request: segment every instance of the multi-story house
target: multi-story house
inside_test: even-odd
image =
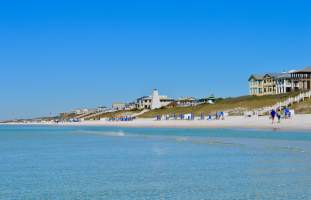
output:
[[[112,109],[115,110],[124,110],[126,106],[126,103],[118,102],[114,102],[112,105]]]
[[[268,73],[264,75],[251,75],[248,81],[249,81],[249,90],[250,95],[260,96],[265,95],[269,95],[286,93],[291,91],[292,89],[291,73]]]
[[[288,72],[284,73],[268,73],[264,75],[251,75],[249,79],[248,78],[249,84],[249,91],[250,95],[254,95],[259,96],[263,95],[280,94],[285,93],[293,91],[300,91],[311,90],[311,67],[307,67],[301,70],[292,70]]]
[[[263,86],[263,95],[267,95],[276,94],[276,84],[275,75],[271,74],[265,74],[263,77],[262,88]]]
[[[311,88],[311,67],[307,67],[301,70],[298,70],[291,72],[291,82],[292,90],[310,90]]]
[[[136,108],[140,110],[145,109],[151,109],[152,103],[152,96],[145,96],[138,98],[136,101]],[[170,98],[167,96],[163,95],[159,95],[160,104],[162,104],[159,106],[163,107],[168,105],[173,102],[174,102],[174,99]]]
[[[251,75],[249,79],[248,78],[249,84],[249,91],[250,95],[260,96],[263,95],[263,79],[264,75]]]
[[[276,94],[281,94],[289,92],[293,91],[292,90],[291,74],[289,73],[279,73],[281,74],[277,74],[274,79],[275,79],[276,89]]]

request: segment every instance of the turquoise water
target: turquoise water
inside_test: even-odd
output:
[[[118,200],[129,199],[141,200],[156,199],[183,199],[188,200],[205,199],[218,200],[235,199],[311,199],[311,133],[240,130],[205,129],[168,129],[85,127],[0,126],[0,199],[114,199]]]

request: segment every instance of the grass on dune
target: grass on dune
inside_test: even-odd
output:
[[[69,114],[66,113],[62,115],[58,118],[61,120],[65,120],[77,117],[79,115],[71,113]]]
[[[166,107],[154,110],[149,111],[139,116],[139,118],[153,118],[158,115],[164,115],[181,114],[192,113],[198,116],[202,113],[206,114],[213,114],[218,111],[227,111],[231,115],[242,115],[245,110],[253,109],[262,107],[269,106],[293,96],[297,96],[300,92],[294,92],[290,93],[277,95],[257,96],[245,96],[230,98],[220,99],[214,104],[202,104],[197,106],[187,107],[174,107],[170,108]],[[120,117],[135,114],[141,112],[138,110],[133,110],[131,111],[117,111],[109,113],[100,114],[94,117],[90,118],[84,118],[87,120],[97,120],[101,118],[109,118]],[[298,104],[294,104],[291,108],[295,109],[296,113],[311,114],[311,100],[307,100]],[[75,115],[70,115],[65,118],[75,117]]]
[[[289,97],[298,95],[300,92],[295,92],[291,93],[278,95],[256,96],[244,96],[233,98],[228,98],[219,100],[214,104],[204,104],[196,106],[190,107],[183,107],[163,108],[150,111],[138,116],[142,118],[146,118],[155,117],[156,115],[179,114],[192,113],[196,115],[200,115],[201,113],[208,114],[210,113],[213,114],[218,111],[228,111],[232,115],[238,115],[242,114],[245,110],[259,108],[273,105],[276,103],[286,99]]]
[[[100,114],[94,117],[90,118],[84,118],[87,120],[92,120],[90,119],[97,120],[103,118],[111,118],[122,117],[134,114],[139,112],[138,110],[134,110],[132,111],[118,111],[106,113]]]
[[[295,113],[300,114],[311,114],[311,101],[309,98],[308,100],[301,102],[297,104],[297,103],[292,106],[291,108],[295,110]]]

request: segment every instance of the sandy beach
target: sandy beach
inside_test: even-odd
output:
[[[134,127],[167,128],[230,128],[234,129],[238,128],[245,129],[257,129],[280,130],[288,130],[307,131],[311,131],[311,115],[296,115],[291,119],[282,119],[280,123],[275,122],[273,125],[271,121],[268,116],[256,117],[247,118],[243,116],[230,116],[225,118],[225,120],[195,120],[191,121],[187,120],[165,120],[157,121],[154,119],[137,119],[133,121],[123,122],[125,121],[86,121],[70,123],[44,123],[32,123],[28,125],[44,125],[67,126],[101,126],[124,127]]]

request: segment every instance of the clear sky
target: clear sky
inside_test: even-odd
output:
[[[248,94],[248,76],[252,73],[276,72],[311,65],[311,1],[235,0],[193,0],[189,1],[175,0],[138,1],[132,0],[92,1],[41,0],[17,1],[12,0],[0,2],[0,119],[43,116],[81,107],[94,107],[98,105],[110,106],[113,101],[131,101],[138,97],[150,94],[153,88],[158,88],[160,93],[174,97],[185,96],[203,97],[212,94],[219,96],[235,96]]]

